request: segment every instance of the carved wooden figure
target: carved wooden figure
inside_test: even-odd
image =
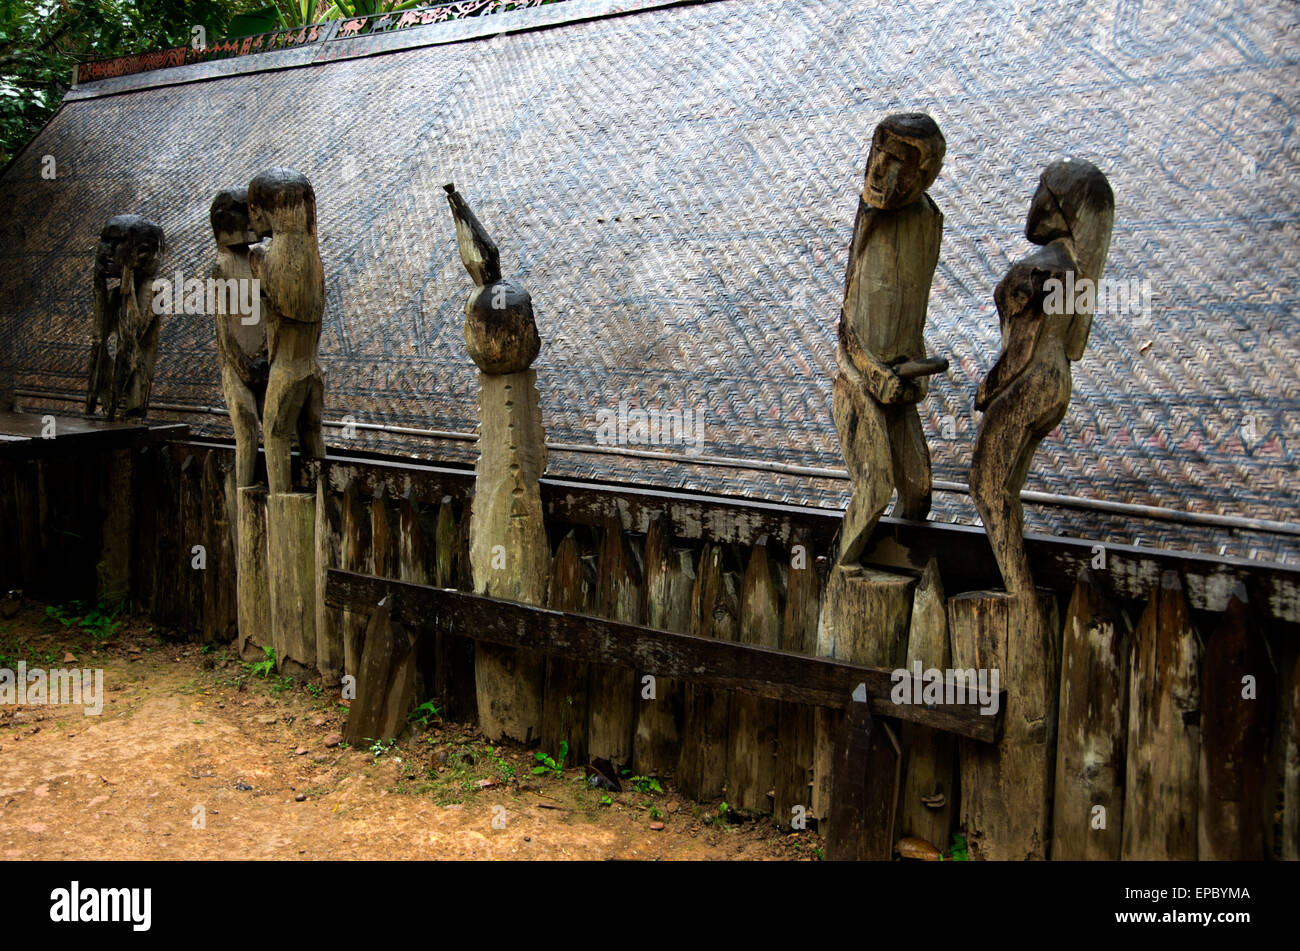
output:
[[[926,192],[939,173],[947,145],[937,125],[927,114],[904,113],[887,116],[875,130],[853,234],[839,327],[838,372],[833,385],[834,418],[854,489],[841,534],[839,563],[855,564],[896,488],[899,496],[894,514],[919,519],[929,514],[931,492],[930,458],[916,405],[927,394],[926,376],[947,369],[947,360],[927,357],[923,331],[933,273],[938,259],[944,217]]]
[[[1040,248],[1014,263],[994,292],[1003,335],[1000,356],[978,389],[976,408],[985,412],[972,458],[970,487],[1008,592],[1028,602],[1035,589],[1023,543],[1024,520],[1020,494],[1039,442],[1063,420],[1072,393],[1071,362],[1082,359],[1092,321],[1092,293],[1104,270],[1114,217],[1114,196],[1105,175],[1089,162],[1071,159],[1050,164],[1043,172],[1028,214],[1025,236]],[[1076,299],[1064,300],[1065,288],[1081,291]]]
[[[497,247],[453,185],[446,187],[463,263],[475,284],[465,304],[465,337],[469,354],[480,370],[480,425],[475,490],[470,519],[470,560],[474,592],[539,605],[546,604],[550,554],[538,484],[546,464],[546,450],[535,371],[529,367],[541,348],[530,299],[525,288],[502,278]],[[480,728],[492,739],[504,735],[525,742],[540,736],[544,659],[530,652],[481,643],[476,646],[476,676]]]
[[[164,247],[164,233],[158,224],[137,215],[122,215],[111,218],[102,230],[96,251],[94,270],[94,323],[86,411],[89,415],[102,403],[107,418],[141,418],[147,412],[155,364],[160,320],[153,307],[153,281],[159,267]],[[109,354],[110,340],[116,341],[115,354]]]
[[[266,324],[262,317],[259,297],[253,297],[253,306],[246,311],[241,302],[250,299],[238,290],[233,293],[217,293],[216,332],[223,390],[235,435],[237,487],[254,485],[261,422],[269,375]],[[258,239],[249,226],[247,191],[242,188],[229,188],[219,191],[210,208],[210,219],[217,247],[216,259],[211,271],[212,278],[234,288],[229,282],[250,282],[253,278],[250,266],[249,245]]]
[[[296,434],[302,456],[321,458],[326,453],[321,430],[324,377],[317,355],[324,304],[324,279],[316,232],[316,201],[312,187],[303,174],[278,167],[257,175],[249,184],[247,194],[249,226],[258,238],[267,239],[251,247],[249,260],[252,276],[260,281],[262,315],[265,320],[270,367],[265,400],[264,433],[269,488],[272,494],[292,491],[291,442]]]

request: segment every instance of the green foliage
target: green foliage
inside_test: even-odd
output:
[[[46,619],[60,624],[67,629],[78,628],[100,641],[107,641],[117,634],[125,624],[125,620],[121,615],[126,611],[126,602],[122,601],[112,606],[100,602],[86,612],[81,601],[74,600],[63,606],[50,605],[46,607]]]
[[[254,674],[260,677],[267,678],[276,665],[276,653],[274,648],[270,646],[262,646],[266,659],[256,664],[252,665],[252,670]]]
[[[419,705],[408,714],[408,722],[418,726],[422,729],[426,729],[431,721],[441,722],[440,708],[436,704],[434,700],[430,699]]]
[[[964,836],[959,833],[954,833],[950,850],[948,860],[953,861],[969,861],[969,856],[967,842]]]
[[[204,26],[209,42],[221,37],[234,12],[251,5],[250,0],[15,0],[0,5],[0,167],[6,164],[55,112],[71,83],[74,64],[191,43],[193,26]]]
[[[568,742],[562,740],[560,744],[560,753],[558,761],[540,751],[535,754],[535,758],[542,764],[533,768],[532,773],[536,775],[551,773],[557,777],[562,777],[563,767],[568,751]]]
[[[633,776],[629,781],[638,792],[645,794],[652,792],[662,794],[664,790],[656,778],[641,776]]]

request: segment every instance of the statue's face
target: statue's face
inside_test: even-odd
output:
[[[219,248],[243,248],[259,239],[251,229],[248,204],[246,193],[241,189],[229,189],[219,193],[211,208],[210,217],[215,239]]]
[[[272,224],[269,210],[260,205],[250,201],[247,206],[247,213],[249,230],[256,240],[264,239],[272,234]]]
[[[1054,194],[1047,183],[1040,181],[1033,197],[1027,218],[1025,233],[1027,238],[1035,244],[1045,245],[1058,238],[1069,236],[1070,232],[1068,224]]]
[[[902,208],[920,199],[936,179],[942,164],[942,154],[937,144],[924,139],[907,139],[882,125],[877,127],[868,159],[863,198],[871,206],[886,210]]]
[[[95,265],[95,278],[105,280],[120,277],[121,270],[126,258],[125,252],[131,223],[128,216],[118,216],[109,220],[103,229],[96,248]]]
[[[161,233],[157,227],[148,222],[140,221],[131,228],[130,256],[133,269],[140,275],[155,273],[159,265],[162,249]]]

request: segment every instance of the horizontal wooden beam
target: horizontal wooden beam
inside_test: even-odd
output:
[[[325,600],[330,607],[369,612],[385,597],[393,596],[394,613],[407,627],[426,626],[442,632],[507,646],[531,649],[574,660],[608,664],[774,699],[843,709],[859,684],[865,684],[874,714],[895,717],[985,742],[995,742],[1000,732],[1006,691],[999,691],[996,713],[984,713],[977,702],[927,705],[919,703],[894,704],[890,699],[894,686],[893,672],[751,645],[670,632],[465,593],[333,569],[328,572]],[[920,696],[919,685],[915,684],[911,696]]]

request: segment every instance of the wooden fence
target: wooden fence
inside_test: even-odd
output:
[[[1043,722],[1051,799],[1043,853],[1055,858],[1300,858],[1300,568],[1032,535],[1027,542],[1039,585],[1054,592],[1061,621],[1045,693],[1055,699]],[[815,655],[825,569],[840,517],[834,512],[644,489],[542,480],[553,556],[548,608],[623,624],[808,656]],[[192,441],[107,453],[75,462],[4,463],[0,530],[17,543],[0,562],[3,583],[56,601],[106,590],[125,592],[160,625],[206,641],[231,641],[236,634],[233,452],[219,442]],[[554,754],[565,740],[574,759],[601,755],[644,775],[669,776],[683,795],[767,815],[787,828],[801,813],[824,820],[832,813],[829,789],[816,787],[817,760],[843,731],[847,711],[792,695],[765,693],[621,663],[554,652],[545,659],[539,744]],[[332,456],[322,466],[304,466],[303,487],[318,490],[318,592],[333,591],[330,569],[358,577],[469,591],[467,512],[473,489],[472,469]],[[1004,768],[1005,749],[883,712],[878,687],[867,706],[898,740],[897,766],[873,808],[893,822],[886,844],[912,833],[936,841],[961,828],[988,857],[1009,857],[962,803],[962,790],[980,770]],[[864,561],[910,576],[919,606],[996,584],[988,543],[978,528],[884,520]],[[418,655],[421,689],[461,720],[476,716],[472,638],[447,623],[431,625]],[[319,652],[317,675],[331,681],[360,663],[368,617],[334,597],[317,599],[318,634],[340,647]],[[654,675],[655,703],[639,703],[647,674]],[[1001,686],[1012,697],[1031,686],[1004,676]],[[962,657],[969,645],[947,644],[947,657]],[[926,652],[924,667],[950,666]]]

